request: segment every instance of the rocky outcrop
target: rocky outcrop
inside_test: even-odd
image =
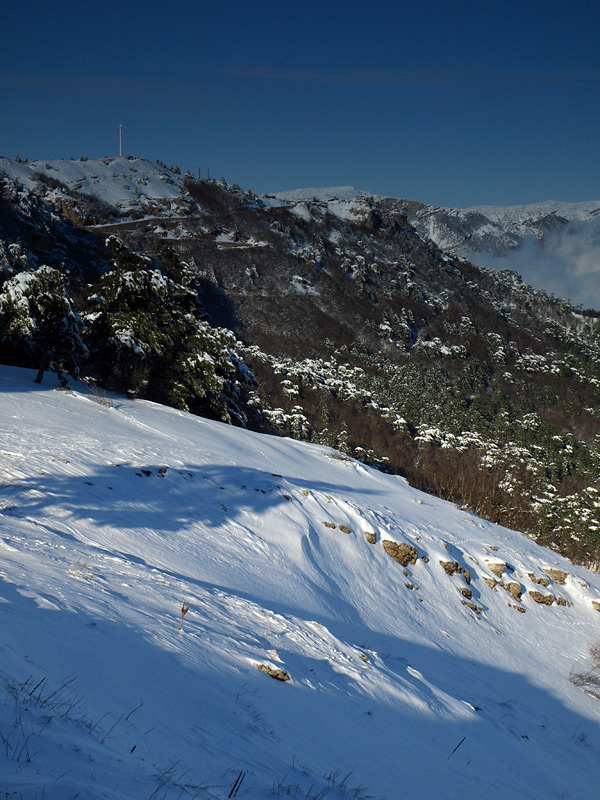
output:
[[[469,608],[478,614],[482,611],[482,607],[478,606],[474,603],[470,601],[462,599],[461,603]]]
[[[565,584],[568,573],[561,570],[550,568],[546,568],[545,571],[549,577],[553,580],[553,582],[561,585]]]
[[[543,594],[537,591],[533,590],[529,592],[530,596],[536,603],[551,606],[555,599],[552,594]]]
[[[390,540],[383,540],[383,546],[387,554],[396,561],[403,566],[416,563],[418,556],[418,551],[413,546],[406,543],[397,543]]]
[[[272,667],[266,664],[257,664],[257,669],[280,681],[288,681],[291,677],[288,673],[281,669]]]
[[[514,599],[520,602],[522,594],[522,589],[521,585],[517,582],[513,580],[510,580],[503,584],[503,586],[511,595]]]
[[[532,572],[526,573],[530,579],[533,583],[547,587],[549,586],[550,580],[548,577],[544,576],[537,578]]]
[[[462,571],[459,563],[455,561],[444,561],[440,560],[440,564],[448,575],[451,576],[457,573],[461,573]]]

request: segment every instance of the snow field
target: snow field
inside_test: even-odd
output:
[[[355,798],[502,797],[515,790],[523,797],[595,799],[598,792],[599,705],[567,681],[570,668],[584,668],[588,645],[597,639],[600,578],[516,534],[414,490],[402,479],[382,474],[317,446],[250,433],[145,402],[108,396],[110,407],[97,402],[83,385],[64,392],[50,383],[37,387],[27,371],[2,367],[0,375],[0,743],[0,784],[10,798],[69,798],[227,797],[242,774],[236,796],[252,800],[271,796]],[[419,557],[403,567],[385,552],[384,540],[413,545]],[[564,598],[567,605],[542,606],[531,598],[533,590]],[[292,679],[278,682],[257,669],[260,664],[285,670]],[[520,602],[502,587],[513,581],[521,586]],[[450,575],[440,562],[457,563],[459,570]],[[463,604],[466,588],[477,611]],[[189,607],[180,631],[182,603]]]

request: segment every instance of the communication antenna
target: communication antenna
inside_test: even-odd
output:
[[[121,158],[123,154],[122,149],[122,130],[123,126],[121,123],[119,126],[119,155]]]

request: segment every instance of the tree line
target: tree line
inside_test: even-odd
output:
[[[230,330],[212,327],[199,303],[194,271],[169,247],[163,247],[156,261],[127,249],[117,237],[111,235],[106,243],[109,251],[108,268],[87,290],[82,308],[78,308],[71,295],[66,270],[44,265],[6,275],[0,289],[0,348],[3,362],[37,369],[35,380],[40,384],[47,369],[55,370],[64,384],[71,378],[90,377],[104,388],[125,392],[226,421],[244,425],[242,402],[243,386],[254,382],[253,375],[236,352],[236,339]]]

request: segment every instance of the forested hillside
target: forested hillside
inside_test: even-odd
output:
[[[341,452],[407,477],[413,485],[465,506],[487,518],[523,531],[562,553],[587,564],[600,560],[600,416],[600,316],[529,287],[512,271],[492,271],[444,253],[416,232],[397,203],[369,196],[347,199],[328,197],[299,201],[252,194],[219,181],[197,180],[161,165],[129,158],[97,161],[20,164],[4,159],[0,227],[2,360],[39,369],[54,363],[66,373],[86,375],[101,387],[116,389],[261,430],[333,446]]]

